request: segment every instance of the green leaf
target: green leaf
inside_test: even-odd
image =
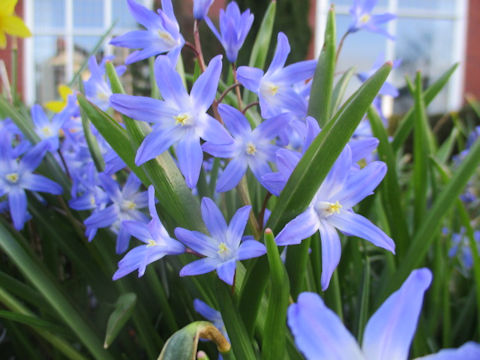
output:
[[[225,358],[230,352],[230,345],[228,341],[214,325],[209,322],[203,321],[197,321],[188,325],[174,333],[166,342],[157,360],[196,360],[198,344],[200,338],[210,340],[215,342],[219,351]]]
[[[262,359],[267,360],[275,360],[284,358],[286,350],[286,324],[287,310],[289,303],[289,290],[290,290],[288,278],[285,267],[280,257],[278,249],[274,239],[273,232],[269,229],[265,229],[265,241],[267,248],[267,256],[270,269],[271,281],[267,312],[263,336],[262,351]]]
[[[413,127],[414,121],[414,109],[410,109],[400,122],[400,124],[395,134],[394,138],[392,142],[392,146],[395,152],[399,150],[407,138],[411,131]],[[451,76],[455,71],[458,66],[458,62],[451,67],[436,81],[428,88],[424,91],[423,98],[426,108],[428,106],[448,82]]]
[[[66,323],[79,339],[96,359],[112,359],[111,355],[102,348],[100,340],[96,337],[95,333],[71,304],[50,277],[32,256],[20,246],[4,226],[0,223],[0,247],[16,265],[27,279],[38,288],[37,289],[57,313],[62,320]]]
[[[325,34],[325,42],[319,57],[312,84],[311,93],[311,101],[309,101],[308,114],[316,119],[322,129],[330,119],[332,107],[332,97],[336,60],[336,36],[335,13],[333,7],[329,10]]]
[[[53,333],[57,333],[64,334],[66,331],[66,329],[49,321],[41,319],[37,317],[4,310],[0,310],[0,318],[9,320],[23,324],[31,327],[38,328],[49,331]]]
[[[385,162],[387,166],[387,173],[380,186],[382,203],[386,213],[386,217],[388,221],[391,232],[391,237],[395,239],[396,251],[399,257],[403,257],[407,248],[410,238],[407,222],[405,217],[404,208],[402,203],[400,186],[398,180],[396,158],[385,128],[381,119],[373,106],[370,106],[367,113],[368,118],[370,122],[373,134],[379,141],[379,145],[377,149],[380,160]]]
[[[330,105],[329,114],[335,113],[340,106],[347,89],[349,83],[352,77],[356,71],[356,67],[352,67],[345,72],[343,74],[336,84],[333,90],[332,95],[332,99]]]
[[[480,141],[477,141],[471,148],[467,156],[456,170],[449,182],[439,194],[423,220],[419,229],[415,234],[406,254],[397,270],[389,281],[384,287],[380,299],[384,299],[392,292],[401,286],[412,270],[420,266],[441,226],[443,217],[445,216],[456,202],[471,177],[477,169],[480,163]]]
[[[232,351],[237,359],[248,360],[255,360],[257,358],[253,349],[251,337],[248,334],[239,311],[236,308],[232,300],[232,296],[229,287],[222,282],[218,281],[217,292],[218,300],[220,307],[220,311],[228,334],[232,345]]]
[[[127,293],[121,295],[118,299],[115,305],[115,310],[111,314],[108,319],[107,326],[104,343],[104,348],[106,349],[110,346],[117,336],[125,324],[131,316],[135,305],[137,300],[137,297],[135,293]]]
[[[427,136],[427,119],[425,105],[423,100],[422,91],[421,75],[417,71],[415,90],[414,94],[415,98],[415,102],[414,109],[415,113],[414,132],[413,166],[413,178],[414,200],[414,226],[417,230],[424,218],[426,211],[427,203],[428,181],[428,166],[427,159],[429,152]]]

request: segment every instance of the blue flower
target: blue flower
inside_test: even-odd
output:
[[[249,90],[258,95],[260,104],[262,117],[269,118],[284,112],[289,111],[296,112],[300,109],[305,109],[305,103],[304,98],[292,88],[294,84],[304,81],[312,77],[314,73],[316,65],[316,60],[311,60],[303,61],[284,67],[287,58],[290,51],[290,47],[287,36],[280,31],[277,38],[277,46],[271,63],[265,75],[261,69],[245,66],[239,67],[237,74],[239,82]]]
[[[41,175],[32,173],[40,164],[47,150],[48,145],[45,143],[39,143],[35,146],[27,151],[21,159],[17,159],[11,146],[11,135],[4,130],[0,134],[0,197],[6,195],[8,198],[8,205],[15,229],[20,230],[22,229],[29,216],[27,210],[27,199],[25,190],[48,193],[58,195],[62,193],[62,189],[60,185],[49,179]]]
[[[366,218],[353,212],[352,207],[372,193],[386,174],[386,167],[384,163],[377,161],[371,163],[360,170],[352,168],[352,154],[348,144],[338,158],[313,199],[307,210],[288,223],[276,238],[277,245],[285,245],[298,244],[318,231],[320,232],[322,248],[322,271],[321,282],[323,291],[327,288],[331,277],[340,260],[341,250],[341,244],[337,229],[346,234],[366,239],[375,245],[393,252],[395,247],[393,240]]]
[[[102,186],[108,195],[112,203],[109,205],[93,212],[84,222],[86,226],[86,234],[90,242],[94,237],[98,228],[104,228],[109,227],[113,232],[117,234],[116,247],[116,252],[119,254],[124,252],[128,249],[130,237],[124,225],[125,220],[134,220],[146,222],[147,218],[139,209],[144,209],[147,205],[147,193],[138,191],[141,184],[140,180],[131,172],[125,184],[121,191],[118,184],[109,176],[105,174],[100,174],[99,177]]]
[[[249,167],[259,182],[262,182],[262,176],[271,171],[268,161],[275,161],[275,153],[278,147],[271,142],[282,128],[284,124],[280,116],[266,120],[257,127],[252,130],[247,119],[240,111],[226,104],[220,104],[218,108],[220,114],[227,128],[234,137],[231,141],[230,145],[206,143],[202,146],[203,150],[211,154],[216,157],[225,158],[232,158],[222,174],[218,179],[216,189],[217,192],[224,192],[232,189],[238,184]]]
[[[168,150],[172,145],[176,145],[176,153],[180,170],[185,177],[187,185],[192,188],[196,185],[201,169],[203,158],[203,154],[200,142],[200,138],[213,143],[224,144],[231,142],[231,138],[223,126],[206,112],[214,100],[220,76],[222,64],[220,54],[210,61],[209,65],[203,74],[199,76],[192,88],[189,96],[180,76],[175,70],[168,58],[160,55],[155,62],[155,74],[158,86],[164,101],[145,97],[117,94],[111,95],[111,103],[113,108],[122,113],[135,119],[154,123],[153,131],[146,137],[137,152],[135,162],[140,165]]]
[[[112,60],[113,56],[106,56],[99,65],[96,60],[95,56],[91,56],[88,61],[88,65],[91,75],[89,79],[84,83],[86,96],[88,100],[95,104],[103,110],[107,110],[109,106],[109,99],[112,94],[111,88],[109,82],[106,81],[105,76],[106,71],[105,66],[106,62]],[[116,69],[119,76],[120,76],[125,72],[126,68],[125,66],[120,66]]]
[[[408,358],[409,350],[416,328],[425,292],[430,285],[432,278],[430,270],[424,268],[413,271],[401,287],[388,298],[372,316],[366,326],[361,349],[353,336],[344,326],[336,314],[326,307],[321,297],[314,293],[305,292],[300,294],[297,302],[288,307],[288,323],[298,348],[308,360],[336,359],[343,360],[378,360],[387,359],[404,360]],[[444,359],[454,360],[478,359],[480,355],[480,345],[470,341],[457,350],[452,349],[444,350],[421,359],[437,360]]]
[[[388,13],[373,15],[372,14],[373,9],[378,1],[379,0],[354,0],[354,4],[350,10],[351,15],[353,16],[353,20],[348,30],[349,33],[353,33],[358,31],[362,29],[384,35],[393,40],[394,38],[385,30],[379,26],[392,20],[396,18],[395,14]]]
[[[194,18],[198,20],[202,20],[207,17],[207,15],[211,5],[213,4],[214,0],[194,0],[193,3],[193,12]]]
[[[459,258],[460,263],[465,270],[469,270],[473,265],[473,258],[472,251],[470,246],[470,242],[466,233],[464,227],[462,227],[459,233],[454,233],[451,235],[452,245],[447,255],[452,258],[456,256]],[[477,251],[480,251],[480,230],[476,230],[478,231],[474,231],[474,240],[477,247]]]
[[[69,115],[68,109],[61,112],[57,114],[50,120],[45,113],[40,105],[36,104],[31,107],[31,115],[35,128],[36,134],[40,137],[41,141],[47,144],[47,149],[52,152],[57,151],[59,147],[59,131],[67,119]]]
[[[209,18],[205,16],[205,20],[210,29],[221,43],[225,50],[227,58],[231,63],[235,63],[239,51],[242,46],[249,31],[253,23],[254,15],[250,13],[249,9],[242,13],[241,13],[237,3],[235,1],[231,1],[227,6],[225,11],[221,8],[219,17],[220,27],[220,34],[215,26]]]
[[[162,10],[157,10],[157,14],[132,0],[127,0],[128,7],[135,20],[146,28],[145,30],[134,30],[110,40],[110,44],[117,46],[133,49],[141,49],[130,54],[126,59],[125,63],[130,64],[159,54],[168,52],[175,63],[185,42],[180,32],[178,24],[173,11],[171,0],[162,0]]]
[[[158,217],[155,205],[155,190],[151,184],[148,189],[148,203],[151,220],[148,224],[140,221],[125,221],[123,225],[126,231],[144,243],[146,245],[140,245],[129,251],[119,263],[119,267],[112,277],[114,281],[138,269],[138,276],[141,277],[145,272],[147,265],[162,258],[166,255],[174,255],[183,253],[185,249],[183,245],[170,237]]]
[[[211,236],[196,231],[192,231],[181,228],[175,228],[175,234],[178,239],[191,249],[206,257],[195,261],[183,267],[180,272],[180,276],[185,276],[198,275],[210,272],[216,270],[219,278],[228,284],[233,285],[236,266],[236,261],[249,259],[263,255],[266,251],[265,246],[261,243],[252,239],[251,237],[242,238],[249,214],[251,210],[251,206],[245,206],[237,210],[230,222],[228,227],[223,216],[219,209],[211,199],[204,197],[201,203],[201,211],[203,220]]]

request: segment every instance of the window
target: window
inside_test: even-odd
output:
[[[412,103],[405,84],[404,76],[408,75],[412,80],[417,70],[421,70],[427,86],[433,82],[454,63],[459,62],[461,65],[452,78],[449,84],[428,108],[429,113],[438,113],[457,109],[463,104],[463,77],[466,40],[466,21],[468,0],[379,0],[374,13],[392,12],[399,17],[387,25],[388,31],[397,38],[394,42],[380,35],[363,31],[348,36],[339,59],[338,68],[340,72],[356,64],[358,71],[365,71],[370,69],[379,54],[384,53],[387,60],[401,59],[402,63],[399,68],[393,71],[389,79],[401,91],[393,106],[391,99],[385,99],[383,106],[388,114],[395,113],[403,113]],[[327,11],[331,3],[335,5],[337,17],[337,29],[338,41],[345,32],[351,21],[349,10],[353,0],[317,0],[317,11],[316,48],[318,52],[322,46]]]
[[[117,24],[110,36],[122,34],[137,27],[136,23],[129,11],[125,0],[26,0],[26,22],[35,37],[26,40],[25,72],[26,86],[26,97],[28,103],[38,102],[42,104],[58,97],[57,90],[58,85],[68,83],[83,64],[102,36],[115,20]],[[121,48],[114,48],[108,45],[109,37],[100,51],[100,55],[115,55],[122,59],[126,57],[128,50]],[[151,5],[152,0],[143,0],[143,4],[147,6]]]

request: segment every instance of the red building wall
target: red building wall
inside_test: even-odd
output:
[[[464,94],[474,96],[478,99],[480,99],[480,43],[479,39],[480,31],[480,0],[469,0],[468,19],[467,42],[466,57],[465,80]]]
[[[18,54],[18,61],[17,65],[18,73],[18,89],[19,93],[23,95],[24,79],[23,63],[24,53],[24,43],[22,39],[18,38],[17,40]],[[7,48],[0,51],[0,58],[5,62],[6,66],[9,76],[10,84],[12,81],[11,76],[12,62],[11,51],[14,40],[7,34]],[[24,5],[23,0],[19,0],[16,7],[15,11],[17,16],[24,18]],[[3,85],[0,81],[0,91],[3,91]]]

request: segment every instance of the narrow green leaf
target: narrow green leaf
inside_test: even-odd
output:
[[[395,152],[399,150],[409,135],[413,127],[414,121],[414,109],[411,109],[402,119],[393,139],[392,146]],[[436,81],[428,88],[424,91],[423,98],[426,108],[428,106],[448,82],[451,76],[455,71],[458,66],[458,62],[451,67]]]
[[[0,310],[0,318],[9,320],[32,327],[36,328],[40,328],[44,330],[56,333],[64,334],[66,331],[66,329],[58,325],[46,320],[41,319],[37,317],[4,310]]]
[[[358,315],[358,321],[356,324],[356,330],[358,343],[361,344],[362,342],[364,329],[366,324],[369,317],[369,310],[370,288],[370,276],[371,278],[370,269],[370,263],[368,257],[365,260],[364,270],[361,284],[361,288],[359,290],[359,298],[357,311]]]
[[[415,112],[414,133],[413,165],[414,215],[414,225],[415,229],[418,229],[424,218],[426,211],[427,203],[428,181],[428,170],[427,157],[429,152],[428,148],[426,128],[425,124],[427,120],[425,105],[423,100],[422,91],[421,75],[417,71],[414,97],[415,95],[415,103],[414,108]]]
[[[295,300],[300,293],[300,292],[304,291],[306,276],[307,266],[309,258],[309,254],[311,241],[311,238],[303,240],[299,245],[290,245],[287,252],[285,264],[290,281],[291,287],[291,295]]]
[[[352,77],[356,71],[356,67],[352,67],[343,73],[341,77],[335,85],[332,94],[332,99],[330,105],[329,114],[334,114],[340,106],[344,97],[349,83]]]
[[[0,246],[7,255],[17,266],[23,274],[30,282],[36,286],[38,290],[47,301],[56,311],[60,317],[71,329],[76,334],[79,339],[96,359],[112,359],[111,355],[103,349],[100,342],[95,333],[71,304],[48,275],[44,271],[39,265],[15,240],[4,226],[0,223]]]
[[[275,360],[284,358],[286,350],[286,324],[287,310],[289,302],[289,282],[285,267],[282,262],[272,231],[269,229],[265,229],[265,242],[267,249],[267,256],[269,264],[271,277],[271,282],[268,307],[263,336],[262,351],[262,359],[267,360]]]
[[[401,197],[401,190],[398,180],[396,158],[385,128],[380,117],[372,105],[370,106],[367,113],[368,118],[370,122],[373,134],[379,141],[378,151],[379,159],[385,162],[387,166],[387,173],[380,186],[382,203],[386,213],[386,217],[389,224],[392,238],[395,239],[396,251],[399,257],[403,257],[410,241],[410,237]]]
[[[110,346],[117,336],[125,324],[131,316],[135,305],[137,300],[137,297],[135,293],[127,293],[121,295],[118,299],[115,305],[115,310],[111,314],[108,319],[104,343],[104,348],[106,349]]]
[[[414,236],[406,255],[391,279],[382,291],[382,296],[378,299],[383,300],[392,292],[400,287],[412,270],[420,266],[441,226],[443,217],[445,216],[456,202],[457,199],[464,189],[470,178],[476,171],[480,163],[480,141],[477,141],[471,148],[467,156],[455,172],[449,182],[440,193],[429,210],[420,227]]]
[[[333,7],[329,10],[325,34],[325,42],[319,57],[312,84],[311,93],[311,101],[309,101],[308,114],[316,119],[322,129],[330,119],[332,106],[332,97],[336,60],[336,36],[335,13]]]
[[[454,128],[453,128],[449,136],[440,147],[436,153],[435,157],[440,161],[440,163],[444,164],[447,162],[451,155],[454,148],[456,139],[459,135],[459,131],[456,127]]]
[[[232,300],[232,296],[230,292],[230,288],[222,282],[218,281],[217,294],[220,307],[220,311],[228,333],[232,346],[232,351],[237,359],[248,360],[253,360],[257,359],[252,346],[252,341],[247,332],[239,311],[236,308]]]

